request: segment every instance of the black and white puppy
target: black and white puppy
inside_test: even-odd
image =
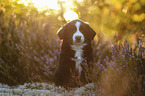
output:
[[[63,40],[62,42],[60,56],[59,60],[59,64],[58,64],[54,74],[54,81],[56,85],[59,85],[67,87],[74,87],[79,86],[78,82],[76,82],[72,77],[73,75],[73,78],[75,73],[76,77],[79,76],[80,78],[81,84],[83,84],[88,83],[86,79],[88,79],[86,75],[88,71],[85,70],[84,66],[85,66],[89,69],[93,67],[93,59],[94,61],[93,53],[93,49],[91,45],[91,42],[96,34],[94,30],[86,23],[80,20],[74,20],[68,23],[62,28],[58,31],[58,34],[59,38]]]

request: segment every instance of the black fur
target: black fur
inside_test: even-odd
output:
[[[89,71],[85,69],[88,68],[90,68],[89,69],[93,67],[93,63],[94,59],[93,54],[93,49],[91,45],[91,42],[96,34],[94,30],[87,24],[79,20],[74,20],[69,23],[66,24],[63,28],[59,30],[58,35],[60,39],[63,39],[61,47],[60,57],[59,60],[59,64],[58,64],[54,74],[54,81],[56,85],[60,85],[66,87],[74,87],[79,86],[83,84],[88,83],[88,78],[86,78],[86,72],[88,72]],[[75,69],[75,62],[71,59],[74,58],[75,51],[72,50],[71,45],[73,44],[72,40],[72,36],[75,31],[76,33],[76,29],[75,25],[76,21],[82,22],[81,23],[80,30],[83,34],[85,38],[85,39],[84,43],[88,43],[87,44],[83,49],[83,57],[85,60],[81,63],[83,69],[81,73],[80,80],[80,82],[75,82],[74,77],[71,76],[76,76],[76,79],[78,75],[76,70]]]

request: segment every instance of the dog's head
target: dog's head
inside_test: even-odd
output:
[[[65,41],[69,41],[67,40],[74,42],[72,43],[78,44],[93,40],[93,39],[96,34],[96,33],[88,24],[83,22],[79,20],[74,20],[68,23],[58,31],[58,34],[59,38],[64,40]]]

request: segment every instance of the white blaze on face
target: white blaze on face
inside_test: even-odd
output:
[[[80,32],[79,27],[80,29],[81,22],[77,21],[75,25],[77,30],[76,31],[73,35],[73,45],[71,45],[72,48],[75,52],[74,58],[72,58],[73,62],[74,60],[76,64],[75,67],[76,65],[76,71],[77,69],[80,76],[81,74],[82,69],[81,64],[83,60],[83,47],[88,44],[82,42],[84,42],[84,35]],[[76,37],[79,36],[80,38],[80,42],[77,42]]]
[[[76,37],[80,37],[80,42],[77,43],[83,43],[84,41],[84,35],[80,32],[79,27],[80,29],[81,22],[77,21],[75,25],[77,30],[76,31],[73,35],[73,37],[72,38],[74,43],[78,41],[77,40]]]

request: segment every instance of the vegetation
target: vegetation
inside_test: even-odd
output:
[[[113,94],[113,96],[125,96],[123,95],[132,96],[132,95],[139,96],[144,96],[145,90],[145,42],[144,44],[145,36],[145,0],[83,0],[81,3],[76,0],[72,0],[75,6],[72,10],[79,14],[79,19],[88,22],[97,33],[98,36],[96,36],[94,45],[95,63],[94,71],[92,80],[94,81],[96,86],[93,90],[99,90],[100,94],[107,96]],[[10,85],[17,85],[26,83],[31,82],[45,82],[49,83],[53,82],[52,77],[58,61],[60,40],[58,38],[56,34],[57,30],[65,23],[67,22],[63,16],[66,10],[63,6],[63,2],[60,0],[59,4],[61,9],[57,11],[53,9],[49,9],[41,11],[37,11],[37,9],[30,3],[27,7],[23,4],[18,3],[19,0],[0,0],[0,83],[4,83]],[[98,95],[98,91],[93,91],[97,93]]]

